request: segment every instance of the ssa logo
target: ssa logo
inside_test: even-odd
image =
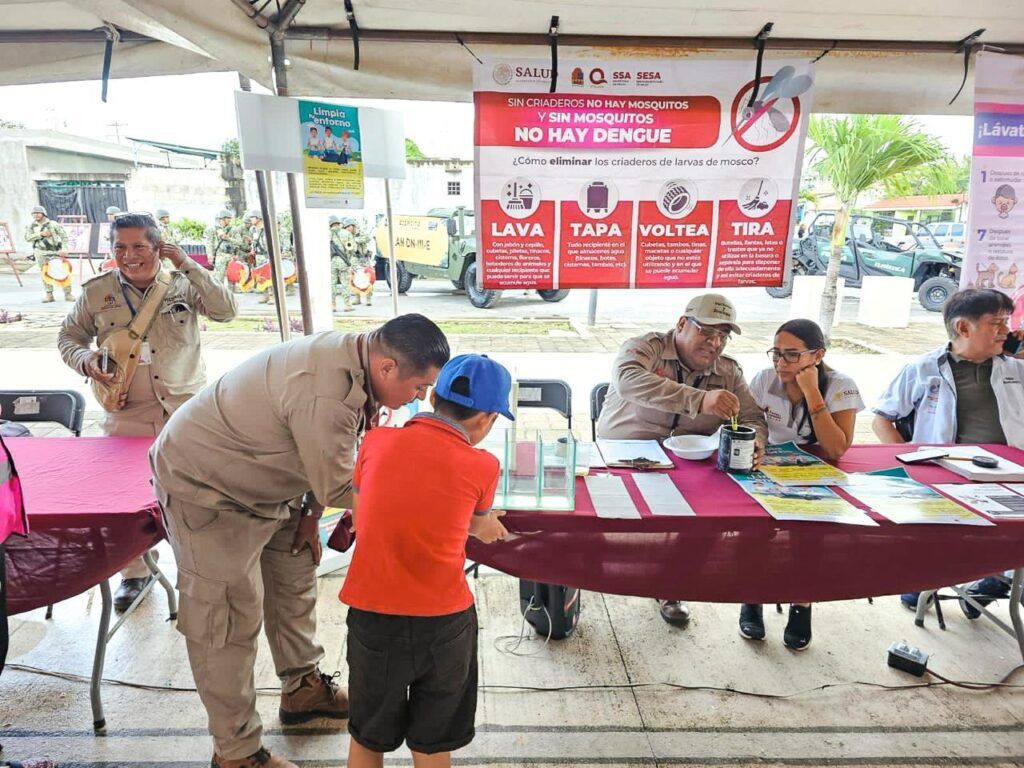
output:
[[[492,76],[495,82],[500,85],[507,85],[511,82],[513,75],[512,67],[506,63],[497,63],[492,72]]]

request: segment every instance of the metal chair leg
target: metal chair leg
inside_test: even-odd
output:
[[[143,555],[143,559],[150,571],[152,575],[156,577],[166,594],[167,598],[169,615],[169,620],[173,621],[177,619],[177,611],[176,598],[173,587],[166,576],[158,566],[152,556],[149,550]]]
[[[1021,618],[1021,608],[1022,580],[1024,580],[1024,569],[1019,568],[1014,570],[1010,593],[1010,602],[1009,611],[1022,659],[1024,659],[1024,623]]]
[[[53,605],[51,604],[46,607],[45,619],[48,620],[52,619],[53,615]]]
[[[917,627],[924,627],[924,618],[930,601],[933,595],[936,595],[936,590],[924,591],[919,593],[917,603],[915,618],[914,622]]]
[[[106,725],[101,696],[100,686],[103,674],[108,637],[108,633],[113,604],[111,590],[108,582],[105,578],[99,585],[102,599],[102,605],[90,689],[90,694],[94,724],[94,731],[101,732],[105,730]]]

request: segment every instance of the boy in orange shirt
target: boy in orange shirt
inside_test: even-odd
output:
[[[499,462],[488,452],[474,448],[490,431],[499,413],[511,419],[508,403],[512,376],[499,364],[482,355],[461,355],[449,361],[441,370],[430,398],[435,412],[419,414],[401,429],[372,429],[361,442],[353,475],[353,511],[359,539],[339,598],[348,605],[349,722],[350,744],[347,768],[382,768],[384,753],[397,749],[404,740],[412,751],[415,768],[449,768],[452,752],[473,740],[477,692],[477,620],[473,598],[463,573],[467,535],[472,535],[489,544],[507,534],[498,518],[505,513],[491,510],[499,476]]]

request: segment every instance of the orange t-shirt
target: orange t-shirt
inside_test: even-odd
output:
[[[433,414],[420,414],[402,428],[376,428],[366,434],[359,449],[353,475],[353,486],[359,497],[356,512],[356,547],[339,596],[342,602],[359,609],[379,613],[412,616],[442,616],[465,610],[474,603],[463,572],[467,537],[472,516],[490,512],[499,476],[499,461],[488,452],[473,447],[458,425]]]

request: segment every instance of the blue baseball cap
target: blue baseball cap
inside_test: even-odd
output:
[[[434,387],[437,395],[451,402],[480,411],[490,413],[498,413],[511,420],[515,420],[508,405],[512,382],[511,375],[505,367],[484,355],[474,354],[465,354],[454,357],[445,364],[440,371]],[[452,385],[458,379],[464,377],[468,380],[469,396],[452,392]]]

